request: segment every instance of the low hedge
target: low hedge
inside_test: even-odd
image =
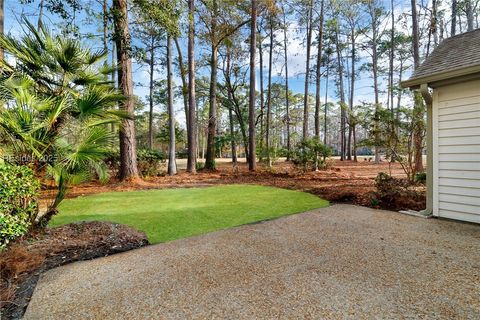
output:
[[[18,166],[2,164],[0,167],[0,250],[4,249],[10,241],[25,234],[27,232],[37,216],[38,212],[38,196],[40,188],[40,183],[35,177],[32,170],[25,166]]]

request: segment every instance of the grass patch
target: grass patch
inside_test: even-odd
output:
[[[188,188],[105,193],[65,200],[60,207],[60,214],[55,216],[50,224],[52,227],[79,221],[109,221],[128,225],[146,233],[151,243],[158,243],[206,233],[235,226],[261,221],[328,206],[329,202],[307,193],[270,187],[247,185],[225,185],[205,188]]]

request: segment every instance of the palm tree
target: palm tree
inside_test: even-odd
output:
[[[125,114],[113,108],[125,98],[105,80],[105,74],[109,74],[112,70],[103,64],[105,53],[93,51],[84,47],[76,40],[52,35],[45,29],[37,30],[30,22],[24,21],[27,27],[24,36],[18,40],[10,36],[0,35],[0,47],[4,48],[6,53],[14,57],[15,66],[4,60],[0,60],[0,98],[4,103],[0,108],[0,140],[7,145],[6,151],[12,155],[11,162],[32,167],[38,176],[43,179],[53,178],[56,183],[56,194],[52,202],[39,220],[40,225],[45,226],[57,210],[59,204],[64,198],[69,184],[81,182],[96,177],[104,180],[108,179],[107,168],[102,161],[113,138],[107,125],[125,118]]]

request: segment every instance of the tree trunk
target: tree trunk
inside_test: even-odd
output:
[[[394,0],[391,0],[391,26],[390,41],[389,64],[389,88],[390,98],[389,102],[392,116],[394,113],[394,62],[395,52],[394,54],[395,46],[395,25],[394,4]]]
[[[466,0],[465,3],[465,7],[467,19],[467,32],[475,30],[474,29],[474,15],[472,3],[472,0]]]
[[[422,97],[418,91],[415,91],[414,96],[415,94],[414,103],[415,101],[414,111],[414,115],[412,121],[414,121],[414,128],[413,137],[415,153],[414,156],[415,172],[419,172],[423,171],[423,153],[424,113],[424,109]],[[416,0],[411,0],[412,12],[412,30],[413,32],[412,41],[414,56],[414,66],[415,70],[419,67],[420,63],[419,46],[419,30],[417,14]]]
[[[263,70],[264,72],[263,55],[263,39],[261,35],[261,30],[258,31],[259,35],[259,69],[260,103],[260,140],[259,138],[260,149],[262,149],[264,144],[264,113],[265,109],[264,92],[264,82],[263,84],[264,77]],[[262,153],[260,153],[260,157],[263,157]]]
[[[108,49],[108,25],[109,19],[108,14],[108,9],[107,0],[103,0],[102,7],[102,13],[103,35],[103,39],[102,37],[103,45],[103,49],[106,55],[108,55],[109,50]],[[43,8],[42,7],[39,14],[39,19],[38,26],[39,30],[41,26],[41,16]],[[116,82],[115,81],[115,78],[114,71],[112,71],[111,78],[112,83]],[[110,125],[111,131],[114,132],[115,124],[112,122]],[[108,67],[108,58],[106,58],[104,64],[105,67]],[[112,50],[112,65],[114,61],[114,50]],[[109,74],[105,74],[105,81],[108,81]],[[3,2],[3,0],[0,0],[1,1]],[[43,4],[40,5],[43,6]],[[107,127],[108,129],[108,124]]]
[[[108,55],[108,11],[107,0],[103,0],[102,7],[102,14],[103,34],[103,39],[102,37],[103,45],[103,49],[106,55],[107,53]],[[39,24],[39,28],[40,30],[41,23],[40,21]],[[107,60],[105,63],[108,64]],[[2,2],[3,4],[3,0],[0,0]],[[2,11],[3,13],[3,9],[2,7]]]
[[[176,159],[175,155],[176,151],[175,122],[174,106],[173,95],[174,95],[173,90],[172,79],[173,75],[172,58],[172,40],[170,35],[167,35],[167,83],[168,105],[168,120],[169,132],[168,169],[168,174],[171,176],[177,174],[176,165]]]
[[[0,0],[0,35],[4,35],[4,0]],[[3,60],[4,58],[4,52],[3,48],[0,47],[0,60]]]
[[[457,0],[452,0],[451,11],[451,36],[455,36],[456,34],[457,15],[458,14],[457,9]]]
[[[271,110],[271,101],[272,79],[273,55],[274,37],[273,24],[273,20],[270,15],[270,36],[269,59],[269,63],[268,86],[267,106],[266,123],[266,144],[267,160],[267,164],[269,168],[271,167],[270,144],[270,132]]]
[[[38,17],[37,26],[39,30],[43,27],[43,22],[44,4],[44,0],[41,0],[39,6],[39,13]],[[103,6],[105,10],[106,2],[106,1],[104,0]],[[3,10],[3,0],[0,0],[2,3],[2,12]],[[104,12],[105,14],[105,11]]]
[[[133,118],[134,116],[134,103],[132,98],[133,94],[132,65],[131,58],[129,54],[130,50],[130,38],[128,26],[128,17],[127,0],[114,0],[113,4],[116,14],[114,21],[115,25],[115,37],[117,53],[117,62],[120,67],[118,71],[118,84],[120,91],[128,98],[120,104],[120,109],[128,114],[131,118],[123,119],[121,123],[119,136],[120,142],[120,179],[125,180],[134,179],[139,177],[137,165],[136,152],[136,145],[135,126]]]
[[[216,155],[215,144],[217,120],[217,78],[218,56],[218,48],[215,36],[217,28],[217,15],[218,13],[217,0],[213,0],[212,4],[213,6],[213,13],[210,26],[212,35],[211,36],[211,49],[210,66],[211,70],[210,77],[209,100],[209,114],[207,136],[207,147],[205,163],[205,169],[210,170],[215,170],[215,159]]]
[[[116,68],[112,68],[111,75],[110,73],[112,85],[114,88],[118,88],[118,84],[116,80],[117,78]],[[117,49],[116,51],[116,45],[115,41],[112,41],[112,47],[111,56],[112,66],[117,59],[116,56]],[[115,123],[111,123],[111,132],[114,133],[115,133],[115,129],[116,127]],[[112,142],[112,147],[114,143],[115,142]]]
[[[284,48],[284,52],[285,74],[285,93],[286,115],[286,119],[287,127],[286,125],[287,133],[287,161],[291,160],[290,159],[291,147],[290,124],[290,120],[289,91],[289,83],[288,76],[289,78],[288,69],[288,53],[287,42],[288,44],[287,36],[287,32],[286,15],[283,5],[282,7],[283,14]]]
[[[254,171],[256,170],[256,158],[255,119],[255,98],[256,94],[255,89],[255,80],[256,74],[255,69],[256,65],[255,61],[256,35],[257,5],[257,0],[251,0],[251,13],[250,56],[250,73],[249,96],[249,170]]]
[[[151,42],[150,54],[149,67],[149,116],[148,139],[148,144],[150,149],[153,149],[153,128],[154,96],[154,66],[155,62],[154,45],[154,39],[155,41],[154,35],[152,35]]]
[[[215,170],[215,141],[217,120],[217,105],[216,101],[217,81],[218,54],[217,48],[215,44],[212,44],[211,49],[212,50],[211,55],[210,63],[211,69],[210,84],[209,97],[209,115],[207,137],[207,147],[205,165],[205,169],[211,170]],[[212,21],[212,30],[214,27]]]
[[[195,48],[194,50],[195,44],[194,40],[195,34],[195,23],[194,19],[195,7],[194,0],[188,0],[188,73],[188,119],[189,129],[187,133],[188,152],[187,171],[191,173],[196,173],[197,151],[197,132],[196,109],[195,84],[195,60],[194,56]]]
[[[432,13],[431,30],[433,35],[434,41],[434,46],[436,47],[438,44],[438,7],[437,0],[432,0]],[[473,21],[472,22],[472,29],[473,27]],[[473,19],[473,15],[472,18]]]
[[[324,0],[321,1],[320,17],[318,35],[317,50],[316,73],[316,83],[315,116],[315,138],[319,140],[320,138],[320,116],[321,100],[320,96],[321,94],[320,90],[321,80],[321,71],[322,49],[323,35],[324,13]]]
[[[186,119],[186,123],[187,135],[189,131],[189,122],[188,101],[188,88],[187,75],[187,71],[184,64],[183,57],[179,42],[177,37],[175,37],[174,40],[176,46],[178,57],[179,67],[180,71],[180,75],[182,83],[182,93],[184,106],[184,110]]]
[[[419,30],[417,12],[416,0],[411,0],[412,22],[412,39],[413,53],[414,67],[415,71],[419,66],[420,64],[419,43]]]
[[[240,115],[236,113],[237,118],[239,122],[240,131],[242,135],[243,145],[244,143],[245,156],[248,162],[250,158],[249,155],[249,138],[247,132],[246,126]]]
[[[328,101],[329,73],[329,65],[330,55],[328,55],[328,59],[326,69],[326,81],[325,96],[324,115],[324,145],[327,146],[327,142],[328,124],[327,122],[328,118]]]
[[[356,125],[353,125],[352,132],[353,130],[353,153],[354,157],[353,161],[356,162],[358,161],[357,156],[357,148],[356,131]]]
[[[379,114],[380,104],[379,97],[378,74],[378,55],[377,51],[378,41],[378,21],[375,5],[371,4],[370,12],[372,21],[372,67],[374,87],[375,111],[374,121],[375,133],[375,140],[378,141],[379,139],[378,133],[379,121]],[[375,162],[376,164],[380,163],[380,152],[379,147],[375,144]]]
[[[227,46],[226,63],[226,71],[225,75],[226,79],[227,93],[229,117],[231,146],[231,152],[232,162],[236,167],[237,161],[237,154],[236,150],[237,148],[235,138],[234,122],[233,115],[233,99],[231,89],[230,71],[231,67],[230,61],[231,57],[230,46]]]
[[[344,73],[339,38],[339,31],[337,26],[335,33],[335,37],[337,56],[338,70],[339,84],[340,102],[341,106],[340,141],[341,148],[340,153],[340,160],[343,161],[345,160],[345,131],[346,127],[345,110],[344,108],[345,104],[345,95],[343,77],[343,71]]]
[[[310,66],[310,62],[311,42],[313,26],[312,20],[313,12],[313,1],[309,0],[309,6],[307,16],[307,32],[306,55],[306,71],[305,76],[304,99],[303,122],[303,138],[304,140],[308,138],[308,132],[309,124],[308,126],[309,114],[309,106],[308,102],[309,94],[309,88]]]
[[[354,107],[355,82],[356,80],[356,62],[355,64],[356,56],[356,42],[355,31],[353,28],[351,31],[351,43],[352,47],[351,56],[351,76],[349,106],[350,104],[350,110],[353,111]],[[355,131],[354,126],[350,121],[349,125],[348,148],[348,155],[347,159],[352,161],[352,153],[353,151],[354,159],[356,159],[355,136]],[[353,134],[354,146],[352,151],[352,136]]]

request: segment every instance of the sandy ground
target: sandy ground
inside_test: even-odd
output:
[[[388,319],[396,318],[417,319],[480,319],[480,226],[443,220],[415,218],[397,213],[347,205],[336,205],[331,207],[261,223],[248,225],[149,247],[86,262],[75,263],[52,270],[42,275],[24,319],[212,319],[216,318],[247,319],[259,318]]]

